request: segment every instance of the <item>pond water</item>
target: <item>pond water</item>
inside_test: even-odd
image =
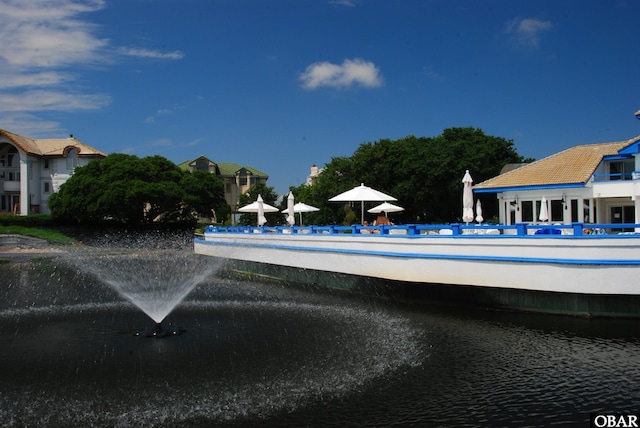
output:
[[[215,271],[201,283],[162,322],[187,329],[183,335],[162,339],[134,337],[131,333],[154,324],[150,318],[97,277],[55,257],[24,263],[0,264],[3,279],[0,291],[0,364],[4,370],[0,387],[0,418],[4,426],[508,426],[587,425],[591,412],[640,412],[640,331],[637,320],[584,319],[555,316],[479,311],[357,298],[272,284],[216,278]],[[194,263],[210,262],[194,255]]]

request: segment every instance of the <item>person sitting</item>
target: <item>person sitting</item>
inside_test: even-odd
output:
[[[361,233],[375,233],[375,230],[371,228],[369,228],[369,222],[365,220],[363,223],[363,227],[360,232]],[[372,225],[375,226],[375,224]]]
[[[374,222],[374,226],[378,226],[382,225],[387,224],[391,225],[392,224],[388,218],[384,213],[381,213]]]

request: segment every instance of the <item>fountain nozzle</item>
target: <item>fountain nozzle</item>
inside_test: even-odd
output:
[[[183,333],[187,331],[180,327],[174,327],[164,328],[161,322],[156,322],[154,327],[152,330],[148,329],[143,330],[134,332],[133,335],[136,336],[156,338],[165,338],[165,337],[181,335]]]

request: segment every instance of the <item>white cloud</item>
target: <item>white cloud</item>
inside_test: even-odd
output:
[[[199,137],[185,143],[184,146],[187,147],[193,147],[198,145],[205,140],[203,137]]]
[[[551,21],[544,21],[532,18],[514,18],[505,25],[505,33],[513,37],[514,41],[521,45],[532,47],[539,47],[540,39],[541,34],[552,29],[553,25]]]
[[[342,6],[350,7],[354,7],[356,6],[358,2],[355,0],[330,0],[329,3],[332,4]]]
[[[54,71],[46,71],[46,72],[18,74],[0,74],[0,89],[24,87],[39,87],[56,85],[71,81],[75,78],[71,75],[72,74]]]
[[[443,76],[434,70],[432,66],[424,66],[422,70],[423,74],[430,79],[440,81],[445,80],[444,76]]]
[[[106,0],[0,0],[0,108],[2,127],[16,132],[28,128],[30,137],[39,130],[59,130],[59,124],[38,118],[30,113],[50,111],[68,112],[82,110],[95,110],[103,108],[111,103],[111,96],[104,94],[81,93],[73,86],[83,67],[112,63],[115,54],[165,60],[179,60],[185,56],[180,50],[165,52],[133,47],[113,48],[108,39],[100,36],[102,28],[87,19],[88,14],[105,8]],[[154,121],[152,116],[146,121]]]
[[[163,52],[145,49],[139,48],[131,48],[123,47],[118,49],[118,52],[123,55],[147,58],[162,59],[176,60],[181,59],[185,56],[184,53],[178,50],[170,52]]]
[[[173,143],[171,139],[167,138],[159,138],[155,140],[154,140],[149,143],[150,146],[155,147],[169,147],[173,145]]]
[[[1,127],[10,131],[21,135],[25,135],[31,138],[41,138],[50,137],[54,134],[60,134],[64,131],[58,122],[47,120],[42,120],[28,113],[17,112],[17,113],[2,114]]]
[[[79,62],[91,62],[100,59],[99,51],[108,44],[108,40],[96,37],[93,33],[97,27],[85,21],[77,19],[77,14],[98,10],[103,7],[105,1],[95,0],[82,2],[70,0],[0,0],[0,56],[8,65],[26,67],[53,67],[73,64]]]
[[[0,112],[24,112],[47,111],[70,111],[100,109],[110,104],[111,100],[109,96],[101,94],[73,94],[59,91],[47,90],[34,90],[21,93],[0,93]]]
[[[324,86],[341,88],[345,88],[356,85],[368,87],[377,87],[382,85],[382,79],[380,75],[379,70],[374,63],[357,58],[352,60],[346,58],[341,65],[334,64],[329,62],[319,62],[309,65],[303,73],[299,77],[304,88],[309,89],[313,89]]]

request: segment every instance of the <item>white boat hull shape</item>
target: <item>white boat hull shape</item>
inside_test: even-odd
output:
[[[258,233],[214,233],[205,233],[204,239],[195,239],[194,246],[196,253],[217,257],[280,266],[422,284],[440,284],[569,294],[640,296],[640,235],[603,235],[581,236],[553,235],[520,236],[512,235],[413,235]]]

